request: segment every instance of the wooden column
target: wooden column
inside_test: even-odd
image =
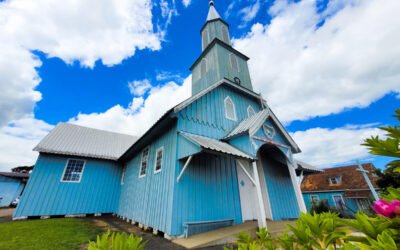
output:
[[[296,180],[296,175],[294,165],[288,160],[287,159],[287,164],[289,171],[291,179],[295,192],[298,205],[299,208],[302,213],[306,213],[307,211],[305,204],[300,187],[300,183],[299,185],[297,178]]]
[[[253,160],[252,165],[254,178],[256,185],[256,189],[259,207],[260,212],[258,220],[258,224],[259,228],[267,228],[266,217],[265,209],[262,195],[262,191],[261,189],[259,175],[257,167],[257,162]]]

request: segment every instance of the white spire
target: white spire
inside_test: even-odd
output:
[[[214,1],[212,0],[210,0],[209,3],[210,6],[208,14],[207,19],[206,21],[210,21],[212,20],[221,18],[220,16],[216,10],[214,6]]]

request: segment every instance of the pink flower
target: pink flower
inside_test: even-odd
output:
[[[373,204],[372,208],[377,214],[382,215],[386,217],[392,217],[394,212],[395,206],[388,202],[383,200],[377,200],[379,201],[375,201],[374,206]]]
[[[394,200],[390,203],[393,208],[394,212],[397,216],[400,216],[400,201],[398,200]]]

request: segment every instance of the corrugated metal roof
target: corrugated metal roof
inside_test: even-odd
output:
[[[268,116],[269,112],[268,109],[264,109],[250,117],[245,119],[228,134],[224,139],[227,139],[246,132],[249,131],[249,134],[253,134],[261,127],[265,120]]]
[[[297,169],[295,170],[306,170],[306,172],[311,173],[323,172],[324,171],[307,163],[297,160],[295,160],[297,164]]]
[[[188,133],[184,132],[181,132],[182,136],[183,136],[192,142],[199,145],[200,146],[205,149],[207,149],[218,152],[236,156],[249,159],[254,159],[254,158],[243,152],[239,150],[227,143],[214,139],[207,137],[202,136]]]
[[[3,176],[14,178],[29,178],[30,174],[28,173],[11,172],[0,172],[0,175]]]
[[[137,137],[129,135],[117,133],[96,129],[71,124],[63,123],[59,123],[33,150],[38,152],[59,154],[75,156],[79,156],[103,159],[116,160],[137,140]]]

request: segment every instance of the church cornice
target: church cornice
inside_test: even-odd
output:
[[[246,60],[246,61],[250,59],[250,58],[245,55],[232,47],[221,40],[217,38],[214,38],[214,39],[203,51],[200,55],[195,61],[189,69],[192,70],[201,60],[216,44],[220,45],[225,48]]]

